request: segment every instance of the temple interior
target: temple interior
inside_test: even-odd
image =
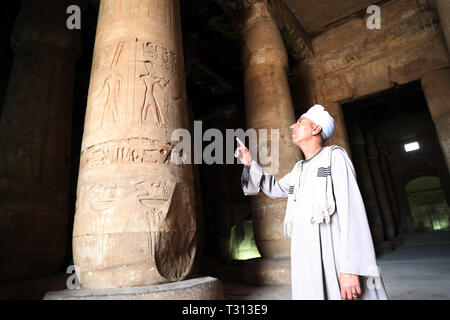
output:
[[[169,131],[183,126],[193,133],[194,122],[201,123],[202,132],[212,129],[226,137],[227,129],[281,129],[277,178],[284,176],[303,155],[289,140],[289,126],[314,104],[322,104],[335,119],[335,134],[326,144],[344,147],[353,161],[380,267],[390,299],[450,299],[450,1],[444,0],[178,0],[82,0],[66,1],[2,0],[0,6],[0,299],[43,299],[46,293],[67,291],[74,264],[81,267],[81,290],[106,290],[144,287],[172,282],[197,281],[202,299],[290,299],[289,239],[281,234],[285,203],[262,196],[244,197],[241,186],[242,163],[204,162],[180,167],[168,163],[173,146]],[[81,10],[80,29],[69,30],[65,22],[70,15],[65,8],[76,3]],[[370,27],[376,17],[366,9],[373,4],[380,9],[380,28]],[[203,137],[195,148],[205,150],[212,141]],[[204,289],[204,282],[212,281],[214,289]]]

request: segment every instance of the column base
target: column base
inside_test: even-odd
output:
[[[271,240],[264,240],[256,241],[257,248],[260,253],[262,257],[271,257],[269,259],[282,259],[290,256],[290,251],[291,239],[273,239]]]
[[[249,284],[264,285],[291,285],[291,268],[290,257],[287,258],[261,258],[249,260],[245,265],[244,273],[245,275],[245,282]]]
[[[220,268],[220,277],[230,281],[236,281],[254,285],[291,285],[291,278],[290,257],[286,258],[260,258],[241,261],[235,261],[231,264]]]
[[[181,281],[158,285],[143,287],[126,288],[122,289],[94,290],[86,290],[82,289],[76,290],[67,290],[49,292],[44,296],[43,300],[224,300],[222,284],[218,279],[210,277],[202,277]]]

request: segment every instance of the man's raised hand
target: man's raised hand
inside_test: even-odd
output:
[[[234,154],[234,156],[240,160],[245,166],[250,166],[252,161],[251,156],[249,151],[245,146],[243,142],[238,138],[236,136],[236,139],[239,145],[236,150]]]

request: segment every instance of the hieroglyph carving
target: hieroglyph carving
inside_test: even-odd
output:
[[[141,178],[139,179],[132,179],[128,181],[118,180],[114,180],[102,182],[88,183],[82,187],[83,198],[86,195],[88,207],[84,210],[106,211],[114,207],[117,201],[121,201],[131,193],[136,201],[137,209],[141,208],[146,211],[148,209],[160,209],[167,204],[174,187],[173,183],[147,178]]]
[[[84,221],[84,234],[79,234],[75,228],[76,239],[97,234],[103,234],[107,229],[111,234],[119,230],[124,233],[134,235],[144,231],[148,236],[146,248],[139,256],[139,260],[146,256],[152,257],[160,275],[171,281],[175,281],[184,277],[190,270],[195,254],[195,216],[192,190],[184,183],[172,181],[163,181],[156,177],[142,177],[131,179],[116,178],[106,182],[82,183],[79,189],[79,204],[77,215],[78,225]],[[96,270],[105,268],[104,263],[92,264],[95,258],[85,258],[77,262],[83,270]],[[133,252],[123,252],[128,263],[133,260]],[[100,247],[100,255],[104,257],[109,255],[107,247]]]
[[[151,126],[164,127],[168,125],[169,111],[175,108],[176,101],[180,99],[179,88],[181,79],[178,74],[177,57],[172,51],[152,41],[142,41],[136,38],[134,43],[122,41],[113,44],[98,52],[94,57],[93,66],[93,84],[91,98],[88,108],[90,120],[94,119],[97,128],[124,122],[130,125],[139,124],[143,126]],[[128,116],[129,104],[132,104],[132,116]]]
[[[134,186],[137,197],[138,203],[145,207],[156,209],[155,206],[157,207],[165,204],[169,198],[170,194],[169,185],[167,182],[161,181],[156,181],[142,180],[144,181],[137,182]]]
[[[95,118],[95,127],[105,126],[118,123],[120,119],[125,115],[124,111],[126,107],[126,102],[124,99],[127,80],[127,72],[129,50],[125,42],[121,41],[96,52],[93,59],[92,72],[93,76],[90,90],[94,90],[90,94],[87,111],[88,115],[87,119],[90,123]]]
[[[120,58],[123,48],[123,42],[120,42],[116,48],[112,62],[109,68],[109,73],[104,81],[100,94],[102,94],[106,89],[106,101],[103,107],[103,111],[100,123],[101,126],[104,122],[106,117],[112,115],[112,119],[113,123],[116,123],[118,119],[120,99],[122,77],[118,62]]]
[[[169,109],[174,108],[173,102],[178,99],[178,97],[174,88],[178,79],[177,72],[176,55],[168,49],[151,41],[137,41],[138,58],[137,62],[137,69],[140,70],[139,77],[142,85],[137,87],[136,95],[140,108],[140,125],[153,124],[157,126],[166,126]]]
[[[163,145],[154,140],[142,138],[135,138],[133,139],[127,139],[116,141],[111,141],[104,143],[94,145],[82,151],[80,162],[80,169],[90,169],[107,164],[122,164],[143,163],[166,164],[170,164],[172,150],[173,146],[169,144]]]
[[[106,210],[112,207],[117,199],[118,193],[117,183],[111,182],[109,183],[101,183],[92,185],[87,188],[87,193],[91,207],[94,210],[99,211]]]
[[[196,227],[192,223],[194,215],[191,200],[192,195],[187,186],[182,183],[168,182],[156,178],[148,177],[141,177],[133,179],[114,179],[110,181],[95,182],[83,184],[80,189],[79,198],[81,199],[79,208],[83,215],[93,212],[97,214],[106,214],[114,216],[124,214],[123,202],[127,202],[127,215],[126,223],[121,227],[125,230],[132,231],[178,231],[182,230],[191,231]],[[177,228],[178,224],[185,224],[190,227],[187,229],[181,228]]]
[[[307,61],[305,65],[306,70],[301,70],[300,73],[305,74],[309,74],[315,78],[327,78],[329,73],[345,72],[351,69],[383,57],[390,53],[403,49],[406,45],[411,46],[415,46],[423,41],[440,35],[439,17],[433,12],[430,12],[417,17],[403,21],[388,28],[382,29],[382,32],[376,33],[369,38],[365,36],[355,43],[353,42],[349,46],[341,48],[337,51],[332,51]]]

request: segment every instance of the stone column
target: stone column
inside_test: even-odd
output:
[[[344,117],[341,105],[335,101],[330,103],[324,103],[325,110],[327,110],[334,119],[335,126],[335,130],[333,135],[324,145],[337,145],[343,147],[351,158],[350,145],[348,139],[347,131]]]
[[[2,113],[3,104],[9,77],[9,71],[6,64],[7,51],[9,50],[10,44],[10,31],[8,27],[7,20],[5,20],[6,12],[1,14],[0,15],[0,20],[1,18],[0,25],[0,116]]]
[[[384,234],[382,221],[380,212],[375,192],[365,149],[365,141],[363,136],[357,119],[353,118],[351,122],[350,139],[352,154],[359,187],[363,198],[368,219],[370,226],[372,238],[374,242],[375,247],[379,246],[384,241]]]
[[[101,0],[100,4],[96,38],[82,145],[77,193],[77,205],[73,234],[73,251],[75,264],[80,268],[82,287],[86,289],[121,288],[144,286],[184,279],[191,270],[196,250],[195,237],[196,228],[192,164],[175,165],[171,160],[171,153],[176,142],[171,140],[172,131],[179,128],[189,128],[189,117],[187,109],[179,0]]]
[[[390,240],[394,238],[395,234],[395,228],[392,215],[392,211],[390,205],[386,190],[385,182],[384,182],[380,165],[379,160],[379,154],[374,139],[372,132],[368,132],[366,139],[366,149],[367,151],[369,164],[372,175],[374,186],[378,201],[379,207],[381,212],[381,216],[383,224],[384,235],[386,240]]]
[[[437,134],[447,165],[448,170],[450,170],[450,68],[446,68],[426,74],[422,77],[422,86],[431,116],[435,125]]]
[[[59,271],[64,258],[67,241],[68,198],[69,194],[71,125],[74,73],[75,61],[81,52],[81,41],[79,31],[69,31],[66,26],[66,7],[77,2],[71,1],[48,0],[42,1],[24,0],[15,24],[12,36],[12,45],[15,56],[0,124],[0,279],[29,277],[55,273]]]
[[[289,128],[295,121],[295,116],[289,88],[287,74],[287,56],[281,35],[269,11],[267,0],[255,2],[244,10],[240,27],[240,31],[243,47],[243,57],[242,57],[244,77],[246,112],[247,127],[257,129],[278,129],[280,133],[279,146],[279,160],[274,171],[267,170],[279,179],[291,171],[294,165],[300,158],[300,150],[292,143]],[[259,251],[264,258],[282,257],[290,257],[290,239],[283,236],[283,223],[286,205],[286,200],[273,200],[264,195],[259,195],[251,198],[255,239]],[[267,141],[268,145],[260,143],[258,147],[258,153],[265,148],[270,148],[271,142]],[[268,130],[268,141],[271,136]]]
[[[2,4],[2,8],[3,10],[0,14],[0,82],[0,114],[1,116],[5,96],[8,85],[9,77],[11,69],[13,58],[11,54],[11,34],[14,23],[20,7],[20,1],[15,3],[7,4]]]
[[[399,214],[398,203],[396,195],[391,176],[391,172],[387,158],[388,154],[388,151],[384,142],[383,138],[380,138],[379,143],[380,152],[379,154],[380,166],[383,176],[387,192],[391,205],[391,210],[392,210],[395,229],[395,234],[398,236],[404,233],[401,227]]]

